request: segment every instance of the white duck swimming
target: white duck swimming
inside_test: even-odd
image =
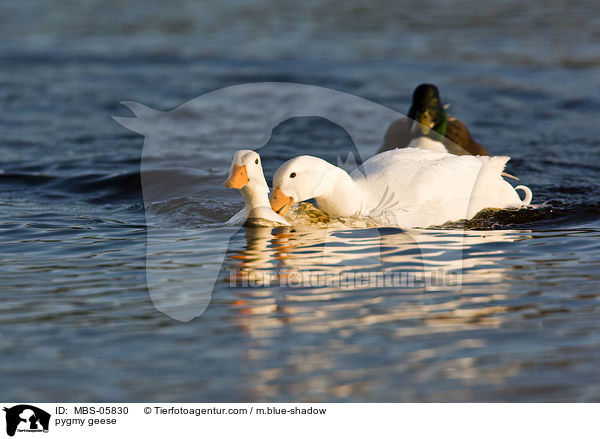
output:
[[[471,218],[484,208],[500,208],[519,207],[531,203],[532,191],[523,185],[516,187],[525,191],[525,199],[521,200],[513,187],[502,178],[501,174],[509,157],[462,156],[419,148],[402,148],[388,151],[375,155],[349,174],[324,160],[310,156],[300,156],[286,162],[276,171],[273,181],[274,190],[271,195],[271,208],[282,215],[296,202],[314,198],[321,209],[333,216],[342,217],[364,216],[384,217],[389,224],[407,227],[423,227],[443,224],[444,222]]]
[[[245,202],[245,208],[229,220],[226,224],[239,224],[243,223],[247,220],[265,220],[269,222],[286,225],[290,225],[285,219],[273,211],[270,206],[268,197],[269,189],[265,179],[259,154],[251,150],[240,150],[234,154],[230,169],[228,179],[223,183],[224,187],[239,189]]]

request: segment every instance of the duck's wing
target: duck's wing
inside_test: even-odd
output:
[[[456,155],[472,155],[489,156],[487,150],[473,139],[466,125],[459,120],[453,117],[448,117],[447,125],[446,138],[444,142],[449,152]]]
[[[400,118],[391,123],[385,134],[382,146],[379,148],[378,153],[397,148],[407,147],[411,140],[411,134],[410,130],[412,121],[405,117],[404,118]]]
[[[444,152],[434,151],[426,149],[409,147],[386,151],[372,157],[363,163],[362,167],[354,170],[349,174],[356,182],[366,189],[364,211],[373,217],[386,212],[410,209],[420,201],[420,191],[429,185],[425,176],[422,179],[425,184],[421,184],[421,179],[414,180],[428,168],[438,168],[438,162],[444,158],[458,158]],[[432,173],[437,177],[437,172]]]

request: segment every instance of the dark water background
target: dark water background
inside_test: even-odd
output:
[[[128,1],[0,2],[0,298],[0,394],[4,400],[47,401],[600,401],[600,6],[594,1],[502,1],[484,5],[478,1],[408,2],[280,2],[262,1],[149,3]],[[462,290],[376,289],[341,291],[326,289],[237,289],[218,282],[208,311],[190,323],[177,322],[156,310],[147,291],[145,270],[147,228],[139,174],[143,138],[113,122],[110,115],[131,115],[118,102],[129,99],[166,111],[202,94],[225,86],[259,81],[284,81],[319,85],[350,93],[406,112],[413,87],[423,81],[438,84],[443,98],[492,154],[510,155],[509,169],[533,190],[535,203],[549,203],[535,213],[487,224],[496,230],[468,231]],[[277,126],[269,143],[281,151],[336,155],[347,147],[348,137],[340,128],[316,118],[297,118]],[[320,243],[318,234],[296,232],[284,237],[240,231],[231,239],[227,265],[237,261],[230,256],[253,255],[262,265],[261,255],[288,247],[300,269],[320,267],[309,246]],[[211,229],[242,206],[238,194],[219,188],[213,199],[165,200],[165,219]],[[346,265],[360,270],[367,262],[347,259],[349,254],[370,254],[380,242],[362,230],[342,234],[346,247],[335,250]],[[220,186],[229,163],[223,158],[202,181],[204,192]],[[449,241],[453,232],[433,231],[428,234],[434,244]],[[392,239],[387,255],[402,257],[408,249]],[[270,176],[279,162],[266,159],[266,174]]]

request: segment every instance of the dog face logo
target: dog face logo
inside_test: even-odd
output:
[[[404,115],[389,108],[344,92],[303,84],[263,82],[236,85],[204,94],[168,112],[158,111],[134,102],[123,102],[136,117],[113,117],[117,122],[129,129],[145,136],[140,169],[147,227],[146,244],[146,283],[155,308],[177,320],[187,322],[201,315],[209,305],[214,287],[222,271],[230,240],[237,231],[237,227],[207,228],[200,239],[207,239],[206,245],[195,240],[192,248],[185,247],[193,241],[182,240],[180,233],[165,234],[165,221],[153,206],[163,205],[169,199],[195,200],[214,199],[215,191],[199,188],[196,177],[217,157],[222,157],[223,172],[228,167],[234,152],[241,149],[259,149],[269,142],[273,129],[289,119],[299,117],[320,117],[344,129],[349,136],[354,160],[357,165],[375,153],[380,144],[380,136],[392,122]],[[165,182],[165,174],[155,172],[157,168],[169,169],[177,159],[178,170],[171,180]],[[170,280],[174,276],[190,280],[175,285]],[[166,227],[170,230],[181,227],[171,222]],[[181,270],[193,267],[190,277]]]
[[[2,408],[6,413],[6,429],[8,436],[14,436],[16,431],[35,432],[47,432],[49,427],[50,414],[34,406],[22,404],[23,405],[17,405],[10,408]]]

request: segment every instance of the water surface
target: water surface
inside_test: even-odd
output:
[[[168,8],[121,2],[90,2],[51,7],[44,1],[0,5],[0,101],[2,105],[0,155],[0,389],[5,400],[40,401],[477,401],[598,401],[600,397],[600,189],[600,126],[597,6],[592,2],[498,2],[485,7],[470,1],[446,7],[400,5],[312,2],[277,4],[238,1],[205,5],[182,1]],[[132,99],[166,112],[208,91],[235,84],[263,81],[288,81],[323,86],[354,94],[405,113],[413,87],[426,81],[438,84],[443,98],[492,154],[512,156],[507,169],[533,190],[535,203],[546,205],[534,211],[500,214],[467,229],[433,229],[413,235],[391,228],[304,227],[293,229],[226,229],[221,224],[243,206],[239,194],[221,187],[229,164],[230,151],[220,151],[212,135],[228,125],[225,117],[193,142],[204,147],[208,161],[193,175],[181,175],[181,163],[168,155],[154,163],[157,176],[190,178],[198,193],[182,197],[166,184],[163,199],[144,204],[139,173],[144,138],[114,123],[110,115],[132,116],[119,102]],[[147,234],[184,241],[198,258],[229,239],[209,308],[198,318],[184,324],[156,310],[145,281]],[[334,162],[352,147],[348,134],[340,127],[316,116],[291,119],[276,127],[264,150],[265,174],[270,177],[282,159],[303,153],[319,155]],[[460,285],[426,287],[418,283],[350,289],[317,283],[311,287],[279,285],[291,273],[369,273],[387,270],[419,273],[460,266]],[[174,289],[196,281],[195,260],[175,265]],[[146,210],[160,218],[160,228],[149,230]],[[266,95],[257,105],[269,112],[273,104]],[[274,273],[278,276],[267,286],[255,282]],[[197,114],[187,122],[190,132],[198,128]]]

